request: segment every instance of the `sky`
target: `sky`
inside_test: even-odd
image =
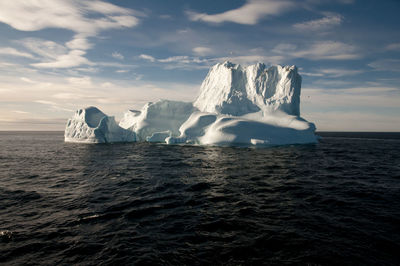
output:
[[[147,102],[162,99],[194,101],[210,66],[227,60],[245,65],[261,62],[267,64],[296,65],[303,79],[301,97],[301,116],[315,124],[318,131],[400,131],[400,29],[399,24],[400,0],[213,0],[96,1],[60,0],[14,0],[0,2],[0,130],[64,130],[66,122],[76,109],[94,105],[119,120],[126,109],[139,109]]]

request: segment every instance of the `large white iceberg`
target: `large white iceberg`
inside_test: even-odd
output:
[[[185,143],[207,145],[274,145],[313,143],[317,141],[314,124],[307,121],[300,117],[300,102],[301,78],[295,66],[273,66],[268,68],[263,64],[257,64],[245,67],[228,62],[215,65],[211,68],[201,86],[199,95],[193,103],[164,100],[146,104],[140,111],[132,110],[127,111],[118,126],[112,118],[106,116],[98,110],[91,115],[91,119],[83,119],[82,114],[76,113],[73,119],[68,121],[65,137],[66,141],[100,142],[135,141],[164,142],[168,144]],[[108,126],[96,131],[103,118]]]

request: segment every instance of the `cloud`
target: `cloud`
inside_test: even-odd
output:
[[[193,52],[198,55],[202,55],[202,56],[211,54],[212,52],[213,54],[213,50],[211,48],[207,47],[195,47],[194,49],[193,47]]]
[[[211,65],[225,61],[230,61],[241,64],[246,65],[262,62],[266,63],[275,64],[281,63],[285,57],[278,55],[269,56],[257,54],[252,55],[235,55],[222,57],[208,58],[193,56],[181,55],[177,56],[173,56],[165,58],[156,58],[152,56],[148,55],[141,55],[140,57],[148,60],[152,62],[157,62],[162,63],[165,69],[181,69],[185,70],[202,69],[208,69]]]
[[[86,43],[86,39],[82,39],[79,41],[78,39],[74,39],[71,41],[66,43],[66,46],[57,43],[53,41],[46,40],[35,38],[26,38],[16,42],[21,44],[32,52],[40,56],[42,62],[31,64],[33,66],[39,68],[67,68],[76,67],[82,65],[93,65],[93,63],[83,56],[87,53],[83,50],[76,49],[70,50],[67,48],[76,47],[88,48],[90,45]]]
[[[261,62],[263,63],[270,64],[280,64],[284,59],[284,57],[280,56],[268,56],[257,54],[253,54],[255,55],[245,55],[231,56],[215,58],[211,60],[213,63],[217,63],[227,61],[229,61],[243,65],[249,65]]]
[[[79,35],[76,35],[72,40],[66,43],[66,46],[70,49],[88,50],[89,49],[93,47],[93,45],[88,41],[86,37],[83,37]]]
[[[300,73],[301,75],[310,76],[320,77],[325,76],[333,78],[337,77],[350,76],[359,74],[365,72],[361,70],[347,69],[327,68],[325,69],[319,69],[311,73],[303,72]]]
[[[393,43],[391,44],[390,44],[386,46],[386,50],[391,51],[400,51],[400,43]]]
[[[370,64],[367,65],[369,66],[375,69],[375,70],[382,71],[400,72],[400,60],[396,59],[381,59],[370,63]]]
[[[36,0],[28,0],[24,1],[0,1],[0,22],[5,23],[18,30],[23,31],[36,31],[48,28],[59,28],[66,29],[88,36],[92,36],[97,34],[101,30],[136,26],[139,22],[138,18],[132,15],[136,11],[126,8],[122,8],[112,4],[99,1],[48,0],[34,1]],[[91,15],[96,14],[96,16]]]
[[[34,102],[47,105],[56,105],[56,103],[51,101],[41,100],[38,100],[34,101]]]
[[[230,10],[222,13],[209,15],[211,14],[192,12],[194,11],[187,11],[186,13],[190,20],[195,21],[201,21],[211,23],[216,23],[231,22],[241,24],[249,25],[253,25],[257,24],[261,20],[267,18],[271,16],[278,15],[287,11],[295,7],[296,5],[294,2],[285,0],[248,0],[244,5],[236,9]]]
[[[66,108],[52,101],[44,100],[36,100],[35,103],[37,103],[49,106],[51,110],[62,111],[73,112],[73,110],[72,109]]]
[[[15,56],[20,57],[30,58],[34,58],[33,55],[28,53],[19,51],[14,48],[10,47],[0,47],[0,54],[7,55]]]
[[[73,77],[67,78],[68,82],[73,85],[75,86],[84,87],[88,87],[92,86],[92,81],[90,77],[86,76],[82,77]]]
[[[114,84],[110,82],[105,82],[100,85],[100,86],[104,88],[107,88],[114,87]]]
[[[300,58],[304,58],[312,60],[319,60],[323,59],[336,60],[341,60],[356,59],[361,57],[361,55],[357,53],[355,46],[347,44],[341,42],[329,41],[319,41],[311,44],[309,48],[303,49],[297,49],[297,46],[290,44],[281,44],[275,47],[272,51],[283,56],[289,57]]]
[[[28,83],[33,84],[35,84],[38,83],[30,79],[25,77],[21,77],[20,79],[25,82]]]
[[[185,70],[201,69],[208,68],[209,66],[210,60],[208,59],[203,59],[198,57],[184,56],[171,56],[173,57],[169,57],[162,59],[157,59],[157,61],[164,64],[164,68],[167,69],[177,69],[179,68]]]
[[[343,20],[342,16],[338,14],[327,14],[326,16],[320,19],[313,20],[295,24],[293,26],[295,29],[303,31],[314,31],[325,30],[341,24]]]
[[[162,59],[158,59],[157,61],[164,63],[176,62],[181,63],[190,63],[195,61],[195,59],[188,56],[174,56],[170,57]]]
[[[35,38],[26,38],[16,42],[32,52],[46,59],[54,59],[61,55],[67,53],[68,49],[64,46],[53,41],[46,40]]]
[[[112,54],[112,58],[113,57],[117,59],[122,60],[124,59],[124,56],[122,54],[117,52],[113,52]]]
[[[20,114],[29,114],[29,112],[17,110],[16,110],[12,111],[12,112]]]
[[[117,73],[126,73],[130,71],[126,69],[120,69],[118,70],[114,71]]]
[[[132,9],[124,8],[102,1],[51,0],[26,0],[24,1],[0,1],[0,21],[20,31],[36,31],[48,28],[58,28],[72,31],[76,33],[71,41],[65,42],[65,46],[49,41],[40,41],[32,39],[26,39],[26,46],[36,53],[45,57],[45,61],[31,65],[40,68],[65,68],[76,67],[83,64],[92,64],[84,56],[86,51],[94,46],[87,39],[98,35],[100,31],[136,26],[139,22],[138,16],[143,16],[145,15]],[[14,55],[29,57],[29,54],[13,51]],[[53,57],[53,61],[47,59]]]
[[[141,16],[143,15],[143,13],[130,9],[124,8],[114,5],[110,3],[99,1],[85,1],[84,5],[86,5],[89,10],[104,14],[122,14],[126,15],[135,14]]]
[[[51,96],[56,99],[67,100],[79,100],[83,98],[84,98],[83,95],[75,93],[57,93]]]
[[[86,58],[83,56],[87,53],[86,52],[81,50],[71,50],[68,54],[62,55],[55,58],[55,61],[44,62],[40,63],[35,63],[31,65],[38,68],[67,68],[76,67],[84,64],[89,65],[93,65],[93,63],[91,62]]]
[[[139,57],[139,58],[150,61],[151,62],[155,62],[155,58],[153,56],[144,54],[141,54]]]

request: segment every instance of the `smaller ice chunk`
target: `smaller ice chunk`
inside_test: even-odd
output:
[[[252,145],[256,145],[254,146],[261,145],[267,145],[269,142],[267,140],[255,139],[251,139],[250,141]]]
[[[136,140],[136,137],[134,132],[123,129],[115,121],[114,117],[108,116],[95,107],[89,107],[77,110],[72,118],[68,120],[66,127],[64,136],[66,142],[100,143],[125,142],[132,142]]]

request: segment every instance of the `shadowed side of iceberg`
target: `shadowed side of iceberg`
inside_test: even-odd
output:
[[[121,128],[115,121],[114,117],[108,116],[95,107],[89,107],[77,110],[72,118],[68,120],[64,134],[65,142],[94,143],[102,143],[125,142],[132,142],[136,141],[136,137],[135,132]]]

